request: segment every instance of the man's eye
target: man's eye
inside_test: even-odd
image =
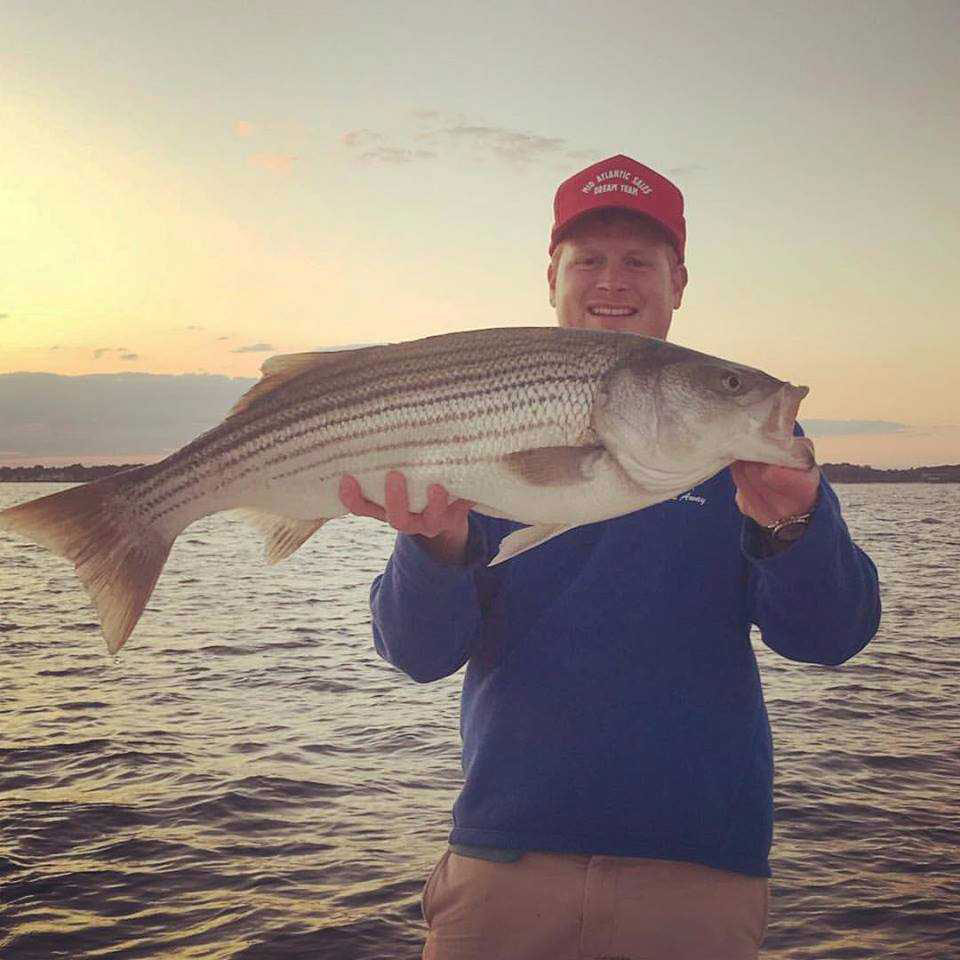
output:
[[[649,265],[647,261],[637,258],[627,258],[627,265],[631,267],[645,267]]]
[[[586,256],[579,258],[575,261],[578,265],[585,266],[591,266],[596,265],[598,261],[597,257]]]

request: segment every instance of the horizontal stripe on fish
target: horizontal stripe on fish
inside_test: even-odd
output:
[[[334,389],[327,380],[319,380],[315,388],[311,383],[300,388],[322,391],[322,396],[311,396],[299,402],[286,404],[278,409],[264,407],[257,410],[257,416],[233,426],[235,431],[205,435],[171,458],[171,466],[187,460],[192,456],[208,458],[241,443],[254,442],[263,434],[273,433],[301,423],[309,423],[311,427],[328,412],[355,409],[356,413],[340,421],[353,419],[370,409],[388,413],[408,406],[431,405],[474,399],[488,399],[498,392],[507,392],[514,396],[522,396],[529,391],[535,393],[526,402],[555,401],[562,398],[550,395],[536,396],[537,387],[553,383],[590,384],[594,378],[584,375],[582,370],[563,375],[543,376],[544,364],[539,360],[517,374],[503,379],[492,374],[477,378],[478,384],[474,390],[464,390],[464,384],[470,380],[459,370],[447,371],[445,377],[412,382],[406,377],[393,381],[384,373],[369,380],[378,387],[367,394],[344,394]],[[585,395],[582,402],[589,402],[591,397]],[[395,401],[387,405],[383,402],[388,399]]]
[[[552,442],[571,442],[587,423],[592,394],[590,377],[541,376],[523,381],[520,393],[516,387],[489,386],[437,395],[426,395],[421,388],[409,388],[407,398],[392,404],[383,404],[381,397],[394,396],[395,392],[388,390],[371,398],[360,407],[354,406],[349,415],[326,421],[322,414],[344,410],[344,404],[326,402],[310,412],[309,418],[295,419],[289,411],[280,426],[268,416],[255,432],[225,432],[217,451],[205,450],[208,459],[196,461],[199,471],[170,486],[171,475],[157,478],[144,489],[143,506],[150,511],[201,479],[220,474],[222,484],[233,482],[244,474],[231,472],[233,468],[278,448],[294,447],[287,457],[310,452],[342,438],[356,436],[348,431],[375,415],[384,421],[380,427],[363,431],[366,435],[432,425],[443,421],[464,423],[479,417],[489,420],[497,415],[507,417],[521,412],[531,417],[542,417],[542,407],[568,407],[573,429],[565,436],[553,437]],[[459,379],[431,382],[434,390],[463,384]],[[435,413],[458,403],[463,404],[444,418]],[[489,423],[489,430],[504,431],[501,422]],[[390,418],[395,412],[409,418],[399,422]],[[310,437],[311,444],[297,447],[296,442]],[[170,460],[171,472],[176,475],[177,460]],[[506,399],[498,405],[495,399],[502,395]],[[226,459],[218,458],[218,454],[233,454]],[[283,427],[297,427],[291,432],[284,432]],[[264,463],[271,464],[275,459],[267,457]]]
[[[404,450],[433,449],[439,454],[444,447],[477,449],[478,444],[489,437],[486,433],[447,438],[433,437],[419,441],[407,440],[398,442],[358,448],[351,448],[327,457],[312,460],[308,463],[286,472],[272,474],[271,479],[286,479],[313,470],[320,470],[335,463],[339,465],[338,469],[318,474],[312,479],[319,483],[350,473],[358,472],[361,458]],[[536,424],[504,429],[504,436],[516,437],[529,436],[535,431],[549,437],[551,429],[559,430],[561,426],[557,421],[542,421]],[[362,469],[370,470],[399,469],[396,457],[390,457],[363,464]],[[475,463],[494,463],[503,459],[507,454],[500,450],[493,450],[488,453],[475,455],[466,462]],[[435,460],[427,458],[420,461],[408,459],[401,461],[405,467],[416,464],[423,466],[435,465]]]
[[[471,445],[487,440],[497,441],[490,454],[469,462],[494,462],[509,453],[523,448],[523,439],[538,446],[569,444],[584,434],[586,418],[579,423],[580,429],[571,429],[570,423],[557,418],[541,419],[513,426],[505,425],[510,421],[499,421],[493,430],[449,437],[433,436],[423,441],[400,441],[385,445],[355,446],[357,441],[371,442],[375,437],[394,436],[405,431],[413,432],[424,427],[435,428],[441,423],[456,424],[461,430],[470,420],[458,412],[444,417],[431,416],[374,427],[364,431],[329,437],[319,428],[304,431],[304,435],[316,438],[309,446],[292,446],[279,442],[227,461],[212,462],[207,469],[191,475],[176,474],[177,483],[171,487],[162,487],[158,496],[142,504],[152,520],[164,517],[175,511],[184,501],[168,502],[183,491],[194,488],[198,480],[222,474],[224,484],[238,482],[259,471],[308,456],[319,450],[334,450],[338,444],[348,444],[347,448],[289,470],[269,473],[271,480],[288,479],[332,463],[340,463],[338,470],[311,478],[317,484],[344,474],[382,469],[381,461],[364,464],[360,460],[371,453],[400,449]],[[504,404],[498,411],[505,414],[514,408]],[[413,461],[405,459],[402,464],[409,466]],[[503,443],[510,437],[516,442]]]

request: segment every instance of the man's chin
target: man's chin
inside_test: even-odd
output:
[[[587,313],[581,319],[581,326],[587,329],[593,329],[621,333],[628,333],[661,339],[665,339],[670,324],[664,325],[653,322],[639,314],[624,316],[596,316]]]
[[[606,331],[613,332],[638,333],[640,325],[639,318],[635,316],[627,317],[602,317],[592,318],[599,322],[598,328]]]

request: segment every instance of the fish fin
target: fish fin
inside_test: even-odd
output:
[[[346,354],[351,354],[367,348],[355,348],[345,350],[308,352],[273,356],[265,361],[261,366],[262,379],[242,395],[229,412],[228,417],[242,413],[263,397],[268,395],[307,371],[320,369],[338,362]]]
[[[477,503],[473,504],[472,511],[491,517],[516,521],[518,519],[511,513],[505,512],[487,504]]]
[[[117,653],[133,631],[151,595],[178,532],[173,535],[155,526],[138,526],[125,521],[117,509],[119,492],[131,482],[130,474],[144,472],[143,467],[37,499],[0,512],[0,528],[36,542],[74,563],[77,574],[97,608],[103,634],[110,652]]]
[[[261,533],[265,539],[265,556],[269,564],[274,564],[290,556],[326,522],[328,518],[303,520],[251,509],[243,509],[239,511],[245,521]]]
[[[603,446],[554,446],[519,451],[503,457],[505,464],[510,471],[532,485],[539,486],[560,486],[581,483],[592,478],[597,461],[608,454]]]
[[[524,527],[509,534],[500,542],[498,554],[490,561],[489,566],[494,566],[519,555],[579,525],[580,524],[538,524],[532,526]]]

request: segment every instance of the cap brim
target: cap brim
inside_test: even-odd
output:
[[[552,255],[559,243],[568,236],[570,231],[581,221],[601,211],[614,210],[633,216],[646,222],[663,235],[664,240],[672,246],[681,263],[683,259],[680,241],[676,234],[659,219],[649,214],[638,211],[624,204],[614,203],[604,203],[577,214],[568,219],[560,228],[552,232],[548,255]]]

